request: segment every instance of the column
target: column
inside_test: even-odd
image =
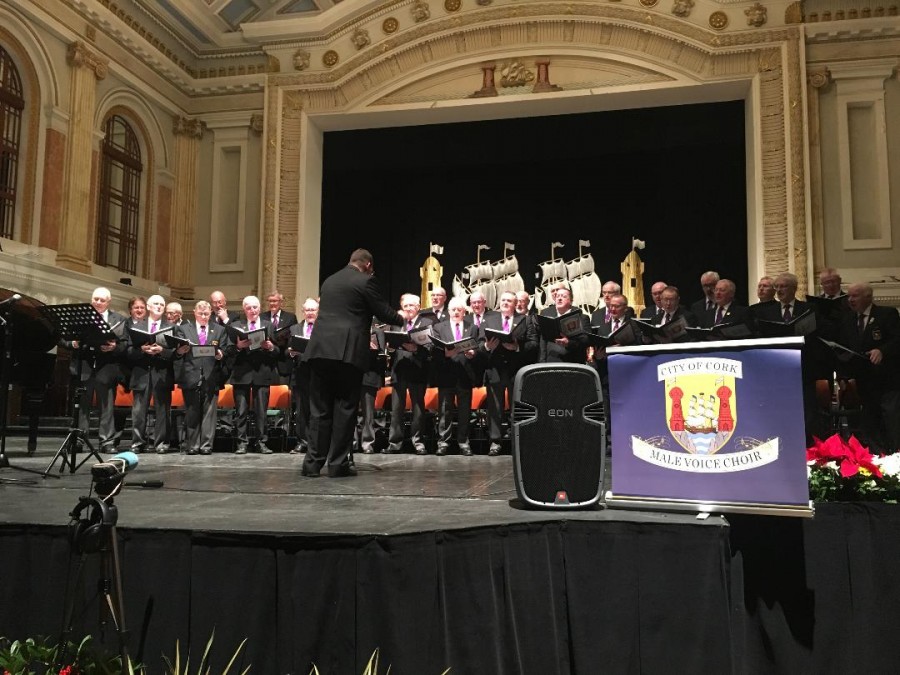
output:
[[[188,299],[193,298],[193,279],[192,275],[193,249],[193,232],[196,220],[198,193],[198,170],[200,143],[205,125],[199,120],[180,117],[176,116],[173,121],[173,131],[175,139],[173,164],[175,180],[172,198],[172,228],[170,238],[171,263],[169,270],[170,285],[173,297]]]
[[[93,125],[96,97],[96,82],[106,77],[109,61],[90,51],[84,43],[79,41],[69,45],[67,59],[71,67],[70,115],[65,154],[61,221],[57,257],[57,264],[64,268],[87,273],[92,269],[93,248],[95,243],[95,228],[88,217],[93,211],[90,202],[94,135]]]

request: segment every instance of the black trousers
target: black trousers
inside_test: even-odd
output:
[[[337,360],[315,359],[310,361],[310,411],[309,442],[303,465],[308,472],[319,472],[324,466],[331,472],[339,471],[349,466],[349,461],[356,424],[356,418],[360,397],[363,372],[352,365]]]
[[[261,444],[267,440],[267,413],[269,397],[269,385],[233,385],[233,391],[235,406],[235,433],[239,447],[246,449],[247,444],[251,440],[248,435],[248,417],[251,392],[252,396],[253,408],[256,425],[256,439]]]
[[[452,425],[455,417],[457,422],[456,439],[459,444],[469,443],[469,424],[471,416],[472,385],[458,385],[453,387],[439,387],[439,398],[438,439],[440,444],[448,444],[452,437]]]
[[[152,448],[163,450],[167,449],[169,445],[169,423],[172,393],[172,387],[164,382],[162,378],[155,377],[151,370],[150,381],[145,389],[133,390],[132,419],[132,449],[137,450]],[[153,399],[154,419],[153,438],[147,432],[147,417],[150,405],[151,395]]]
[[[186,438],[187,450],[193,452],[211,452],[216,430],[218,389],[204,382],[202,386],[183,390],[186,412],[185,416]]]

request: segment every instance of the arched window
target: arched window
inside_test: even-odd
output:
[[[95,262],[132,274],[137,274],[137,256],[141,177],[142,171],[141,152],[136,134],[124,117],[113,115],[106,120],[102,150],[98,213],[98,230]]]
[[[7,51],[0,47],[0,236],[10,238],[14,236],[15,211],[21,124],[25,104],[20,76]]]

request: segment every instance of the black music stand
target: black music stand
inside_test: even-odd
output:
[[[46,478],[58,460],[63,460],[58,473],[62,474],[68,464],[72,474],[93,456],[98,463],[104,460],[88,439],[88,434],[79,428],[81,399],[86,390],[82,378],[82,365],[87,346],[98,347],[114,336],[110,327],[90,303],[76,304],[46,305],[39,309],[59,332],[61,338],[70,341],[77,340],[79,344],[75,394],[73,399],[71,424],[67,436],[42,475]],[[82,445],[88,449],[88,454],[77,464],[77,452]]]
[[[7,468],[42,475],[42,471],[11,465],[6,455],[7,416],[8,394],[10,383],[10,375],[13,369],[12,354],[13,332],[13,322],[10,316],[4,316],[3,310],[12,305],[0,309],[0,328],[3,334],[3,347],[2,360],[0,360],[0,469]],[[26,481],[17,479],[0,477],[0,483],[33,483],[33,479]]]

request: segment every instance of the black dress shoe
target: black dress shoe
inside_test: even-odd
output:
[[[331,478],[354,477],[358,475],[356,469],[352,468],[348,466],[343,466],[335,469],[331,468],[328,469],[328,477]]]
[[[198,451],[193,449],[189,450],[188,450],[186,454],[189,455],[197,455],[198,453]]]
[[[459,448],[460,450],[460,454],[464,456],[472,456],[473,453],[469,444],[460,444]]]
[[[305,466],[301,468],[301,475],[305,477],[315,478],[320,477],[320,473],[318,470],[310,469]]]
[[[373,447],[369,447],[364,449],[363,450],[363,454],[373,454],[375,453],[375,449]]]
[[[488,454],[490,456],[498,456],[501,451],[501,445],[498,443],[491,443]]]
[[[415,451],[417,455],[427,455],[428,453],[426,447],[424,445],[416,447]]]
[[[204,449],[200,451],[200,454],[205,455],[212,455],[211,450],[207,449]]]
[[[448,447],[447,444],[439,444],[437,448],[436,453],[438,456],[442,456],[446,455],[448,451]]]
[[[261,454],[273,454],[273,450],[266,446],[261,446],[261,451],[260,449]]]
[[[239,445],[235,451],[235,454],[240,454],[242,455],[247,453],[247,449],[246,445]]]

